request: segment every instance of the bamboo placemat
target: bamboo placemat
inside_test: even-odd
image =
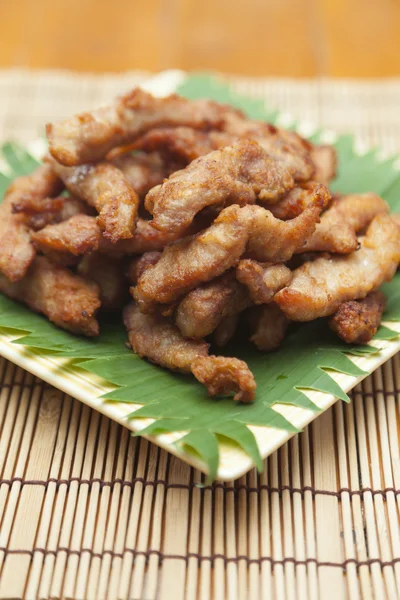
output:
[[[400,358],[398,354],[353,391],[351,404],[338,403],[267,460],[261,477],[254,471],[235,482],[199,487],[202,478],[199,473],[147,441],[131,438],[127,430],[0,358],[0,598],[143,599],[287,599],[396,598],[400,596]],[[398,151],[400,144],[400,82],[307,81],[235,79],[234,83],[241,92],[268,98],[271,104],[310,122],[340,131],[354,131],[359,144],[379,144],[388,154]],[[30,142],[40,134],[43,123],[102,102],[142,80],[145,74],[136,73],[99,77],[55,73],[0,72],[0,137]]]

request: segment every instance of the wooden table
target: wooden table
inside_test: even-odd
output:
[[[172,67],[187,69],[214,69],[226,72],[253,75],[312,76],[323,75],[369,77],[398,75],[400,71],[400,2],[396,0],[255,0],[203,0],[199,3],[191,0],[64,0],[1,0],[2,32],[0,40],[0,67],[64,68],[82,71],[119,71],[138,68],[155,71]]]

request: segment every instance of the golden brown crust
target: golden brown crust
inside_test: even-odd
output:
[[[280,346],[285,337],[289,325],[289,321],[285,315],[275,303],[270,304],[257,307],[251,311],[250,319],[253,330],[253,333],[250,339],[256,346],[259,350],[267,352],[275,350]]]
[[[206,356],[208,352],[208,344],[202,340],[185,340],[175,325],[165,318],[159,315],[143,314],[137,305],[131,304],[125,308],[123,313],[124,323],[128,331],[129,341],[133,349],[138,355],[164,367],[186,373],[190,373],[192,363],[197,356]]]
[[[191,101],[173,94],[164,98],[155,98],[139,88],[135,88],[109,106],[75,116],[63,122],[47,125],[46,130],[50,152],[57,161],[68,166],[73,166],[92,162],[102,159],[109,151],[118,146],[124,146],[131,143],[146,131],[159,127],[186,125],[198,129],[220,128],[226,113],[238,113],[236,109],[206,100]]]
[[[256,384],[254,377],[245,362],[236,358],[217,356],[207,356],[196,358],[192,364],[192,373],[202,384],[206,386],[210,396],[234,393],[234,400],[246,403],[252,402],[255,396]]]
[[[292,273],[289,268],[282,264],[272,265],[269,263],[262,263],[249,259],[241,259],[236,269],[236,276],[239,282],[246,286],[250,294],[252,301],[256,304],[265,304],[269,302],[278,291],[289,284],[292,278]]]
[[[96,218],[83,214],[78,214],[68,220],[58,224],[52,225],[48,225],[39,231],[32,233],[32,240],[36,248],[53,259],[58,256],[57,262],[62,262],[62,264],[74,264],[74,257],[80,256],[98,249],[101,238],[101,232],[97,225]]]
[[[295,218],[285,222],[275,218],[270,211],[256,205],[243,207],[242,213],[247,215],[249,226],[249,240],[247,246],[247,256],[261,262],[270,262],[274,263],[285,262],[290,259],[297,250],[302,247],[307,239],[312,235],[319,220],[320,213],[330,200],[330,194],[326,187],[313,182],[309,186],[307,190],[308,200],[302,213]]]
[[[52,166],[71,193],[83,199],[90,205],[95,207],[99,214],[98,219],[99,226],[104,232],[104,236],[114,243],[121,239],[127,239],[132,238],[135,227],[139,204],[139,198],[121,171],[116,167],[108,163],[99,163],[95,165],[84,165],[77,167],[66,167],[51,160]]]
[[[341,339],[350,344],[363,344],[369,342],[375,334],[381,322],[382,317],[386,304],[386,298],[382,292],[377,291],[369,294],[363,300],[346,302],[340,305],[337,311],[328,321],[330,327]]]
[[[13,212],[23,215],[26,223],[28,227],[36,231],[40,230],[47,225],[59,223],[81,213],[86,214],[93,214],[93,209],[82,200],[73,196],[58,196],[54,198],[49,197],[41,199],[25,198],[19,202],[18,206],[13,206]]]
[[[131,285],[137,285],[138,280],[147,268],[156,264],[161,256],[161,252],[157,251],[151,251],[145,253],[139,257],[136,257],[130,260],[126,273],[127,273],[127,278]]]
[[[9,186],[3,202],[0,207],[0,271],[13,282],[17,281],[23,278],[34,258],[36,253],[34,247],[31,243],[29,228],[24,215],[14,214],[15,207],[19,206],[29,199],[33,202],[58,193],[62,188],[62,184],[49,165],[41,165],[30,175],[18,178]]]
[[[143,307],[156,303],[167,304],[177,299],[201,283],[206,282],[223,273],[238,262],[245,249],[248,236],[248,224],[246,219],[240,219],[240,212],[244,209],[234,205],[223,210],[212,225],[207,229],[192,237],[185,238],[166,248],[157,264],[147,269],[140,279],[134,291],[134,297]]]
[[[187,294],[180,303],[175,314],[175,321],[182,334],[186,337],[199,339],[210,335],[225,318],[241,312],[251,304],[248,289],[236,280],[234,272],[228,272],[222,276],[198,287]]]
[[[376,290],[384,281],[390,281],[395,273],[400,260],[400,237],[398,233],[398,227],[388,215],[378,215],[372,221],[367,231],[366,236],[360,239],[360,250],[344,256],[333,256],[326,258],[320,258],[302,265],[293,272],[293,278],[289,286],[277,293],[274,299],[289,319],[297,321],[308,321],[324,316],[328,316],[336,312],[341,304],[350,300],[362,299],[372,291]]]
[[[173,174],[163,184],[152,189],[146,196],[145,207],[153,216],[153,226],[163,231],[184,231],[189,227],[197,213],[209,206],[216,206],[220,209],[232,204],[242,205],[255,203],[258,198],[273,202],[294,186],[293,179],[287,170],[281,168],[255,141],[243,140],[194,160],[184,169]]]
[[[95,314],[100,305],[100,291],[98,285],[77,275],[66,269],[54,265],[45,257],[37,256],[25,276],[20,282],[12,283],[4,276],[0,276],[0,291],[10,297],[24,303],[34,311],[44,314],[56,325],[73,333],[88,336],[98,336],[99,328]]]
[[[364,230],[376,215],[389,213],[389,208],[386,202],[376,194],[367,193],[365,194],[355,194],[347,195],[335,200],[329,208],[322,214],[321,219],[314,232],[306,241],[303,247],[299,252],[324,251],[334,253],[347,253],[354,252],[358,246],[357,233]]]
[[[91,254],[84,256],[79,263],[77,269],[78,274],[88,279],[97,283],[100,289],[101,309],[110,312],[115,312],[121,310],[126,303],[129,296],[127,286],[127,281],[125,273],[125,265],[123,260],[100,254],[96,252]]]

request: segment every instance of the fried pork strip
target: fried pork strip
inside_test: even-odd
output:
[[[260,263],[250,259],[241,259],[236,269],[236,277],[239,282],[246,286],[250,295],[252,301],[256,304],[265,304],[269,302],[278,291],[289,284],[292,278],[292,273],[289,268],[282,264]]]
[[[23,215],[14,214],[15,207],[17,207],[29,199],[33,202],[59,193],[63,187],[60,180],[48,165],[41,165],[30,175],[17,178],[8,188],[3,202],[0,207],[0,270],[9,280],[14,282],[23,278],[35,256],[35,249],[31,243],[29,228]]]
[[[151,310],[151,306],[155,303],[167,304],[174,301],[197,286],[218,276],[237,264],[245,250],[250,257],[260,261],[277,263],[289,260],[297,248],[301,247],[314,229],[320,213],[330,196],[326,188],[317,184],[311,193],[313,199],[300,216],[286,223],[274,218],[270,212],[257,205],[249,205],[242,207],[233,205],[223,210],[209,228],[192,237],[186,238],[166,248],[157,264],[147,270],[142,276],[133,292],[134,297],[144,310]]]
[[[248,218],[241,218],[241,212],[245,209],[234,205],[223,210],[212,225],[207,229],[192,237],[185,238],[165,248],[161,257],[157,264],[148,268],[139,279],[138,285],[133,291],[134,297],[143,309],[155,303],[169,304],[200,284],[220,275],[237,263],[245,249],[248,237]]]
[[[261,262],[269,262],[276,263],[288,261],[298,249],[303,247],[305,242],[313,233],[319,220],[320,213],[330,200],[330,194],[326,187],[316,183],[311,183],[307,190],[308,199],[304,211],[295,218],[285,222],[275,218],[271,212],[257,205],[247,206],[243,208],[249,220],[249,238],[247,246],[247,256]]]
[[[254,332],[250,339],[260,351],[272,351],[277,349],[281,344],[286,334],[287,329],[289,325],[289,321],[285,315],[276,304],[272,302],[266,305],[259,306],[252,309],[251,320],[252,327]]]
[[[197,379],[206,386],[210,395],[231,393],[235,392],[234,399],[246,402],[253,400],[256,386],[253,376],[244,362],[234,358],[208,356],[208,344],[202,340],[190,340],[183,337],[176,326],[163,317],[153,315],[143,314],[137,305],[131,304],[125,308],[123,315],[125,325],[128,331],[129,341],[134,351],[141,357],[146,357],[152,362],[167,368],[185,373],[192,372]]]
[[[98,249],[102,236],[95,218],[84,214],[78,214],[59,224],[49,225],[38,231],[31,234],[32,241],[37,249],[57,262],[64,265],[73,264],[76,262],[75,258]]]
[[[337,155],[334,146],[321,144],[323,145],[315,145],[311,148],[310,153],[311,159],[315,166],[315,171],[312,178],[319,182],[328,185],[332,179],[336,176],[337,168]]]
[[[293,272],[293,278],[289,286],[277,293],[274,299],[289,319],[297,321],[308,321],[335,313],[341,304],[350,300],[362,299],[371,292],[376,290],[383,282],[391,280],[400,261],[400,237],[398,231],[398,227],[388,215],[378,215],[373,220],[368,228],[366,235],[360,239],[360,250],[345,256],[333,256],[326,258],[319,258],[314,261],[305,263]]]
[[[199,339],[210,335],[226,317],[232,316],[241,312],[251,304],[248,289],[237,281],[234,272],[227,272],[222,276],[200,286],[188,293],[179,304],[175,316],[175,321],[181,333],[186,337]]]
[[[238,326],[239,320],[239,314],[234,314],[224,318],[219,324],[213,333],[213,341],[218,347],[222,347],[226,345],[234,336],[236,332]]]
[[[369,342],[376,333],[381,322],[382,316],[386,306],[386,298],[382,292],[378,291],[368,294],[363,300],[346,302],[340,305],[338,310],[328,321],[330,328],[343,340],[347,343],[356,344],[363,344]]]
[[[93,162],[102,159],[109,151],[118,146],[127,146],[145,132],[157,127],[186,125],[196,129],[220,128],[226,113],[240,114],[235,109],[207,100],[190,101],[174,94],[164,98],[156,98],[140,89],[136,88],[119,98],[112,104],[90,112],[82,113],[62,122],[47,125],[46,130],[50,152],[55,159],[62,164],[72,166]]]
[[[139,204],[139,198],[121,171],[115,166],[108,163],[99,163],[95,165],[84,165],[77,167],[65,167],[52,159],[51,163],[54,170],[63,181],[71,193],[83,199],[90,205],[95,207],[99,214],[97,223],[104,232],[104,236],[114,243],[121,239],[127,239],[132,238],[135,227]]]
[[[163,231],[185,231],[198,213],[207,206],[223,207],[232,204],[243,205],[256,202],[257,197],[273,203],[294,185],[291,175],[270,157],[256,142],[244,140],[211,153],[192,162],[184,169],[174,173],[163,184],[152,189],[146,196],[145,207],[153,216],[153,226]]]
[[[21,200],[17,206],[13,206],[13,212],[22,215],[25,219],[27,225],[32,229],[36,231],[43,228],[48,225],[63,222],[80,213],[87,214],[91,214],[93,209],[86,204],[83,200],[72,196],[57,196],[38,199],[28,197]]]
[[[114,312],[122,309],[128,297],[127,280],[125,274],[125,266],[122,260],[100,254],[95,252],[91,254],[84,256],[78,265],[77,271],[80,275],[97,283],[100,289],[101,309],[107,311]]]
[[[112,164],[122,172],[129,183],[140,199],[144,198],[148,191],[155,186],[161,184],[175,169],[175,163],[167,162],[157,153],[147,154],[143,152],[137,152],[134,154],[126,154],[118,157],[112,160]]]
[[[389,213],[389,207],[383,199],[374,193],[366,193],[364,194],[352,194],[336,199],[321,217],[321,221],[316,227],[314,232],[306,241],[303,247],[297,252],[320,251],[325,251],[333,253],[349,253],[355,251],[358,246],[357,234],[365,229],[376,215]]]
[[[136,285],[139,279],[144,272],[149,266],[153,266],[157,263],[161,256],[161,252],[157,251],[150,251],[145,253],[139,257],[131,259],[127,269],[127,279],[132,285]]]
[[[79,276],[66,269],[54,265],[45,257],[37,256],[31,266],[23,280],[12,284],[5,276],[0,276],[0,291],[11,298],[24,303],[36,312],[46,315],[54,324],[73,333],[88,336],[97,336],[99,332],[99,326],[95,316],[96,311],[100,306],[100,291],[98,285]]]

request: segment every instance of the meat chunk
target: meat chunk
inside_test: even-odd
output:
[[[83,255],[96,250],[99,246],[101,238],[101,232],[96,222],[96,218],[83,214],[78,214],[68,220],[58,224],[53,225],[49,225],[40,230],[32,234],[32,240],[36,248],[46,255],[60,264],[67,265],[76,263],[75,257]]]
[[[139,279],[144,272],[147,268],[156,264],[161,256],[161,252],[157,251],[151,251],[145,253],[139,257],[131,259],[127,269],[127,279],[132,285],[136,285]]]
[[[269,302],[278,291],[289,284],[292,278],[292,274],[289,268],[282,264],[260,263],[250,259],[241,259],[236,269],[236,276],[239,282],[246,286],[250,294],[252,301],[256,304],[265,304]]]
[[[62,188],[62,184],[49,165],[41,165],[30,175],[18,178],[9,186],[2,204],[0,206],[0,236],[1,240],[0,251],[0,270],[9,280],[14,282],[23,278],[26,273],[36,254],[34,246],[31,244],[30,231],[24,215],[14,214],[15,209],[28,199],[32,202],[58,194]]]
[[[66,167],[53,161],[52,166],[71,193],[83,199],[90,205],[95,207],[99,214],[97,223],[104,232],[104,236],[114,243],[121,239],[127,239],[132,238],[135,227],[139,204],[139,198],[121,171],[116,167],[108,163],[99,163],[95,165],[84,165],[77,167]]]
[[[155,186],[162,183],[162,181],[172,173],[175,168],[175,164],[168,163],[157,153],[147,154],[143,152],[137,152],[134,154],[125,154],[112,160],[112,164],[120,170],[124,175],[126,179],[140,199],[144,198],[148,191]]]
[[[310,153],[311,159],[315,166],[315,171],[312,178],[319,182],[328,185],[336,175],[337,169],[337,156],[336,149],[331,145],[316,145],[311,148]]]
[[[259,350],[266,352],[276,350],[281,344],[285,336],[289,325],[289,321],[285,315],[276,304],[272,302],[271,304],[256,307],[252,313],[250,318],[253,330],[250,340],[254,343]]]
[[[375,334],[381,322],[382,317],[386,304],[386,299],[382,292],[377,291],[369,294],[362,300],[346,302],[340,305],[337,312],[328,320],[330,327],[341,339],[350,344],[363,344],[369,342]]]
[[[231,267],[236,265],[245,249],[248,237],[248,224],[247,219],[241,219],[240,214],[244,209],[234,205],[225,209],[208,229],[192,237],[185,238],[166,248],[157,264],[147,269],[140,278],[137,286],[134,291],[134,298],[144,307],[155,303],[167,304],[172,302],[199,285],[212,279],[223,273]]]
[[[13,213],[22,214],[28,227],[36,231],[41,229],[48,225],[63,222],[78,214],[93,214],[93,210],[82,200],[73,196],[58,196],[53,198],[49,197],[40,199],[25,198],[20,201],[17,207],[13,205]]]
[[[257,205],[247,206],[242,209],[242,213],[247,215],[249,226],[249,240],[247,246],[247,253],[249,257],[259,261],[276,263],[288,261],[298,249],[304,246],[305,241],[312,235],[319,220],[320,213],[330,200],[330,194],[326,187],[319,184],[314,183],[307,189],[308,200],[302,213],[295,218],[284,222],[274,217],[271,212]]]
[[[156,98],[140,89],[135,88],[109,106],[81,114],[59,123],[47,125],[46,130],[50,152],[57,161],[68,166],[75,166],[100,160],[113,148],[130,144],[147,131],[159,127],[186,125],[196,129],[220,128],[226,113],[239,113],[235,109],[207,100],[190,101],[174,94],[164,98]]]
[[[210,335],[225,318],[240,313],[251,304],[251,302],[247,288],[236,280],[234,272],[228,272],[222,276],[202,285],[189,292],[180,303],[176,311],[175,321],[180,331],[185,337],[196,338],[202,338]]]
[[[80,275],[97,283],[100,289],[101,309],[109,312],[115,312],[122,309],[126,302],[129,296],[124,262],[120,259],[102,255],[97,252],[84,256],[78,265],[77,271]]]
[[[224,318],[219,324],[216,328],[213,333],[213,341],[216,346],[221,347],[225,346],[234,336],[236,332],[238,326],[239,320],[239,314],[237,313]]]
[[[296,133],[292,131],[288,131],[279,128],[274,125],[260,121],[251,120],[244,118],[240,115],[233,113],[225,115],[225,122],[223,127],[223,131],[235,137],[256,140],[264,149],[275,160],[286,170],[291,174],[296,182],[307,181],[313,176],[315,168],[310,156],[311,144]]]
[[[255,202],[257,198],[273,202],[294,185],[291,175],[270,157],[255,141],[240,141],[231,146],[213,152],[192,162],[184,169],[175,173],[160,186],[153,188],[147,195],[145,201],[146,208],[153,216],[153,226],[163,231],[184,231],[192,222],[197,213],[209,206],[223,207],[232,204],[244,205]]]
[[[319,258],[311,262],[307,262],[293,272],[293,278],[289,286],[277,293],[274,299],[289,319],[297,321],[309,321],[319,317],[328,316],[336,312],[341,304],[350,300],[363,299],[371,292],[376,290],[384,281],[390,281],[395,273],[400,260],[400,237],[398,233],[398,227],[388,215],[377,215],[369,226],[365,237],[360,238],[360,250],[344,256],[333,256],[326,258]]]
[[[208,356],[208,344],[202,340],[195,340],[185,339],[179,331],[177,327],[162,316],[143,314],[137,305],[131,304],[124,309],[124,323],[127,329],[130,343],[134,351],[141,357],[146,357],[151,361],[164,367],[184,373],[192,372],[197,379],[206,386],[210,395],[235,393],[234,399],[246,402],[253,400],[256,386],[253,376],[244,362],[234,358]]]
[[[167,368],[185,373],[190,373],[193,361],[200,356],[207,356],[209,345],[203,340],[188,340],[183,337],[178,328],[164,317],[157,315],[143,314],[137,305],[131,304],[124,309],[124,323],[128,331],[129,341],[134,351],[141,357],[147,358],[152,362]]]
[[[253,375],[244,361],[234,358],[219,356],[207,356],[196,358],[192,365],[192,373],[207,389],[210,396],[223,395],[234,393],[234,400],[248,403],[254,401],[256,387],[256,383]]]
[[[100,306],[100,291],[98,285],[73,273],[67,269],[53,265],[47,258],[37,256],[23,279],[13,284],[5,277],[0,275],[0,291],[11,298],[24,303],[34,311],[45,315],[56,325],[73,333],[91,337],[99,335],[99,326],[94,314]]]
[[[321,215],[321,221],[316,227],[314,232],[298,252],[324,251],[334,253],[349,253],[355,251],[358,245],[357,233],[364,230],[376,215],[389,213],[389,208],[386,202],[376,194],[371,193],[347,195],[335,200],[329,208]]]

